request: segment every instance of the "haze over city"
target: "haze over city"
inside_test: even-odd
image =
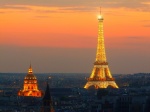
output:
[[[64,72],[75,73],[90,73],[92,69],[95,58],[96,49],[97,43],[98,23],[97,16],[99,13],[99,6],[102,6],[102,14],[104,18],[104,29],[105,45],[107,57],[112,74],[122,74],[144,72],[150,72],[150,37],[150,4],[149,0],[131,0],[133,1],[125,0],[81,0],[77,0],[73,1],[67,0],[49,0],[37,0],[39,1],[34,0],[30,1],[16,0],[11,1],[7,0],[0,0],[0,72],[21,72],[26,73],[31,61],[34,73]]]

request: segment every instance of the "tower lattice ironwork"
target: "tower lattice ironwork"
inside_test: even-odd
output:
[[[87,80],[87,82],[85,86],[83,87],[87,89],[91,86],[94,86],[96,89],[101,88],[108,88],[106,87],[110,86],[114,88],[118,88],[118,86],[115,81],[111,74],[110,69],[109,71],[108,63],[106,59],[105,47],[104,42],[103,22],[103,18],[100,13],[100,16],[98,18],[98,41],[97,46],[96,59],[94,63],[94,67],[90,76]]]

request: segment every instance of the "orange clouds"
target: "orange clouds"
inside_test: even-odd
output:
[[[24,46],[38,46],[61,47],[95,47],[97,40],[98,24],[97,17],[98,12],[96,8],[94,12],[82,12],[78,10],[72,10],[71,6],[67,8],[53,7],[31,6],[19,5],[14,5],[9,8],[5,9],[0,9],[0,12],[5,12],[0,14],[0,33],[1,39],[0,44],[4,44]],[[108,8],[103,10],[104,22],[104,33],[106,40],[106,44],[107,41],[117,43],[123,43],[124,41],[128,41],[128,37],[142,37],[148,40],[150,40],[146,38],[149,36],[149,28],[143,26],[148,24],[144,21],[150,18],[149,12],[139,12],[131,10],[127,10],[122,8],[118,9],[112,9]]]

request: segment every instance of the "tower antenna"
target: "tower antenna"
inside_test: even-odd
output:
[[[32,66],[31,61],[30,59],[30,64],[29,68],[33,67]]]
[[[100,8],[100,16],[101,14],[101,6]]]

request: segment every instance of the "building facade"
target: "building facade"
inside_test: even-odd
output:
[[[29,96],[38,97],[42,97],[43,96],[43,92],[42,91],[38,89],[38,84],[37,79],[33,73],[31,65],[30,66],[28,72],[29,73],[25,76],[24,80],[23,89],[22,89],[18,92],[18,96]]]

